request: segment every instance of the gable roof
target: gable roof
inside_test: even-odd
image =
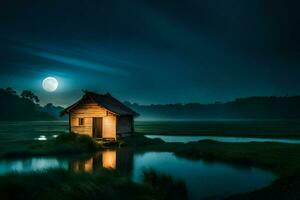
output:
[[[99,94],[92,92],[88,91],[84,91],[85,94],[83,96],[80,100],[68,107],[61,112],[61,115],[63,115],[70,112],[70,111],[78,105],[82,103],[86,99],[91,99],[96,102],[99,106],[101,106],[114,113],[118,115],[125,115],[138,116],[139,114],[134,111],[109,94],[110,93],[103,94]]]

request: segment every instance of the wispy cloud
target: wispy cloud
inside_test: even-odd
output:
[[[124,70],[116,67],[110,66],[107,64],[103,64],[98,61],[96,61],[92,59],[83,58],[75,54],[73,56],[71,51],[71,53],[68,53],[72,55],[65,55],[58,51],[56,52],[52,52],[52,51],[47,49],[47,50],[37,48],[19,47],[18,46],[18,50],[35,56],[60,63],[66,65],[72,66],[79,67],[83,69],[90,70],[97,72],[105,73],[113,75],[127,75],[128,73]]]

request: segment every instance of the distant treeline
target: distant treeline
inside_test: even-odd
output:
[[[270,97],[259,97],[239,98],[233,101],[224,103],[217,102],[213,104],[190,103],[184,104],[151,105],[140,105],[135,103],[125,102],[125,104],[140,114],[139,120],[153,120],[157,119],[166,120],[179,120],[218,119],[300,119],[300,96],[292,96],[280,97],[272,96]]]
[[[8,88],[4,89],[0,88],[0,111],[1,109],[0,121],[22,120],[54,120],[58,119],[59,112],[64,108],[60,107],[56,107],[51,104],[47,104],[44,108],[38,104],[39,98],[32,92],[28,90],[24,90],[20,95],[12,88]]]
[[[224,103],[218,102],[211,104],[192,103],[182,104],[149,105],[140,105],[136,103],[123,102],[141,115],[137,119],[144,120],[195,120],[218,119],[300,119],[300,96],[292,96],[280,97],[272,96],[270,97],[259,97],[239,98],[233,101]],[[59,106],[55,106],[51,103],[44,106],[39,106],[39,98],[29,90],[24,90],[20,95],[15,90],[11,88],[4,89],[0,88],[0,108],[1,110],[0,121],[21,120],[65,120],[68,118],[60,118],[59,115],[64,108]]]

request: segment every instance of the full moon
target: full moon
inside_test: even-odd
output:
[[[57,89],[58,85],[58,83],[57,79],[56,79],[53,77],[48,77],[44,79],[42,83],[43,89],[47,91],[48,92],[53,92]]]

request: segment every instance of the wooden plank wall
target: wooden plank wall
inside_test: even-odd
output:
[[[71,128],[71,132],[88,135],[92,137],[93,135],[93,117],[102,117],[103,119],[103,137],[110,138],[116,138],[116,116],[108,112],[108,110],[104,108],[93,102],[86,102],[85,104],[79,105],[70,112]],[[79,123],[79,118],[84,118],[84,125],[80,126]]]
[[[115,138],[116,140],[116,116],[113,115],[109,115],[103,118],[103,138]]]
[[[132,123],[133,125],[132,120],[134,119],[130,116],[118,116],[117,119],[117,131],[118,135],[120,133],[131,133],[132,131]]]

